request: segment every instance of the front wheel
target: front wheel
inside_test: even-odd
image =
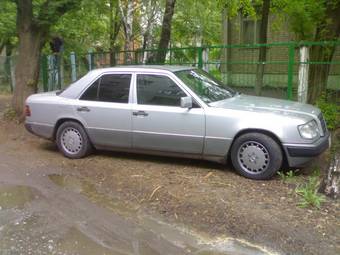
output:
[[[269,179],[274,176],[276,172],[280,169],[283,160],[283,156],[282,151],[279,145],[275,140],[268,136],[261,133],[249,133],[242,135],[235,140],[233,145],[231,149],[231,157],[232,163],[235,168],[239,174],[248,178],[260,180]]]
[[[75,159],[84,157],[90,153],[92,148],[90,141],[83,127],[79,123],[72,121],[66,121],[60,125],[57,131],[56,138],[56,142],[60,151],[62,152],[64,156]]]

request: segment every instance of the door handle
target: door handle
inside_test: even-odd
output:
[[[80,107],[79,108],[78,106],[77,111],[82,112],[90,112],[90,109],[88,107],[84,106]]]
[[[135,116],[145,116],[143,117],[148,116],[148,115],[149,114],[144,111],[136,111],[132,113],[134,117]]]

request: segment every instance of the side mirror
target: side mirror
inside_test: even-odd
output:
[[[186,97],[181,97],[180,104],[181,104],[181,108],[190,108],[188,109],[192,108],[192,97],[188,96]]]

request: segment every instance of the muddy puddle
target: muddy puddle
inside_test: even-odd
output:
[[[27,203],[33,200],[35,196],[35,193],[33,189],[29,187],[25,186],[0,186],[0,209],[21,208]]]
[[[117,200],[115,200],[108,196],[102,193],[98,192],[94,184],[93,185],[90,181],[77,179],[76,177],[70,176],[65,176],[56,174],[52,174],[48,176],[51,181],[57,185],[63,188],[74,192],[83,195],[93,203],[97,204],[98,206],[103,207],[121,215],[123,215],[127,217],[135,214],[139,207],[133,207],[123,203]]]
[[[65,237],[61,243],[62,250],[69,251],[75,248],[81,254],[135,254],[139,255],[168,254],[177,254],[175,253],[170,253],[165,250],[161,250],[168,245],[162,245],[162,241],[168,243],[180,250],[182,254],[213,255],[219,255],[223,254],[234,255],[251,255],[274,254],[261,247],[248,243],[244,241],[226,237],[215,239],[211,239],[193,231],[183,228],[166,224],[159,220],[143,214],[138,210],[138,206],[134,207],[123,203],[105,194],[99,192],[91,182],[71,176],[66,176],[54,174],[49,176],[50,180],[57,185],[63,188],[83,195],[93,203],[110,210],[114,213],[128,218],[132,218],[135,225],[134,235],[127,240],[128,244],[124,245],[119,244],[120,248],[115,245],[110,244],[106,247],[95,242],[90,239],[80,231],[76,229],[72,229]],[[91,253],[85,253],[87,249]],[[124,228],[124,226],[118,226],[117,227]],[[112,252],[112,248],[117,249]]]

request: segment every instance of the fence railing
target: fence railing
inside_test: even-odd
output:
[[[248,45],[221,45],[194,47],[187,47],[163,49],[140,49],[132,51],[102,52],[89,52],[84,54],[71,53],[70,55],[60,54],[42,56],[39,88],[44,91],[61,89],[93,69],[118,65],[164,64],[173,65],[189,65],[204,69],[223,81],[229,86],[247,94],[255,94],[255,86],[261,78],[260,95],[303,101],[306,100],[308,85],[309,70],[313,65],[322,67],[327,65],[328,78],[324,81],[329,94],[336,100],[340,100],[340,41],[332,42],[290,42]],[[13,69],[15,62],[15,57],[10,58],[0,57],[0,89],[5,86],[9,88],[14,86]],[[333,57],[319,62],[309,61],[309,54],[312,47],[319,47],[319,50],[334,51]],[[165,51],[166,57],[165,63],[157,63],[157,54],[161,51]],[[259,62],[259,53],[261,48],[266,50],[266,61]],[[263,64],[263,72],[260,76],[257,68]]]

